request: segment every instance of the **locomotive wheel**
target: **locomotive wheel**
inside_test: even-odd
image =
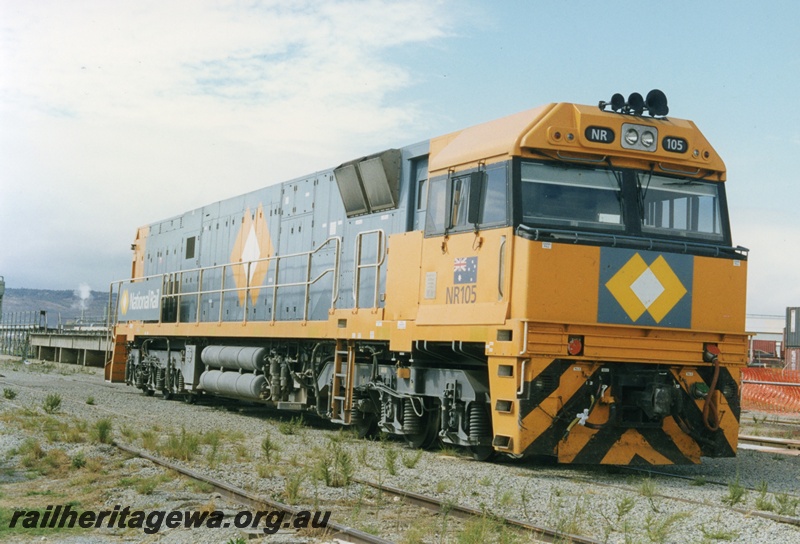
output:
[[[162,390],[162,399],[165,400],[170,400],[173,398],[173,394],[172,392],[165,389],[166,390]]]
[[[404,437],[409,447],[413,448],[430,449],[438,442],[439,418],[439,411],[425,413],[427,414],[421,419],[422,431],[412,434],[405,434]],[[435,415],[430,414],[435,413]]]
[[[147,396],[153,396],[155,392],[155,390],[147,388],[142,388],[142,392]]]
[[[183,402],[187,404],[196,404],[198,399],[196,394],[192,393],[187,393],[183,395]]]
[[[494,456],[494,450],[492,446],[482,445],[484,446],[469,446],[468,448],[474,460],[483,462],[488,461]]]
[[[370,412],[361,412],[361,417],[354,421],[354,425],[358,438],[362,439],[365,438],[374,438],[377,434],[378,430],[377,423],[377,419],[376,415]]]

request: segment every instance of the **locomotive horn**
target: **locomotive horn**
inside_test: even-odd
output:
[[[658,89],[652,89],[647,95],[645,102],[645,106],[651,115],[652,116],[666,116],[669,110],[665,93]]]
[[[624,108],[625,104],[625,100],[623,95],[619,93],[615,93],[612,97],[610,102],[602,101],[599,102],[599,108],[604,111],[607,106],[610,106],[613,111],[618,112]]]
[[[643,97],[639,93],[635,92],[629,95],[627,105],[630,111],[631,111],[636,115],[641,115],[644,110],[645,104]]]

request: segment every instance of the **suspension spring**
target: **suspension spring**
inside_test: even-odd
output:
[[[142,370],[141,366],[136,366],[133,370],[135,382],[135,386],[140,389],[144,387],[145,383],[144,378],[144,373]]]
[[[487,413],[483,405],[477,402],[470,403],[469,416],[469,436],[471,440],[477,440],[491,435],[491,423]]]
[[[421,431],[421,419],[416,412],[413,403],[413,399],[409,398],[404,399],[403,425],[403,429],[406,434],[419,434]]]

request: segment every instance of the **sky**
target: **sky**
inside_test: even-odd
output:
[[[670,115],[693,120],[727,163],[727,190],[734,244],[750,248],[747,313],[781,315],[787,306],[800,306],[800,177],[790,166],[800,155],[800,31],[800,3],[792,0],[764,2],[726,0],[656,2],[576,0],[369,0],[359,1],[61,0],[0,0],[0,273],[9,288],[75,289],[87,285],[99,291],[130,275],[131,244],[138,227],[220,200],[330,167],[389,147],[399,147],[552,102],[596,103],[613,95],[662,89],[669,98]]]

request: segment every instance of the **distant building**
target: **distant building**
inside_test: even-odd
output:
[[[781,366],[784,348],[784,337],[785,315],[769,315],[747,314],[746,319],[746,330],[750,336],[749,357],[749,364],[757,366]]]

